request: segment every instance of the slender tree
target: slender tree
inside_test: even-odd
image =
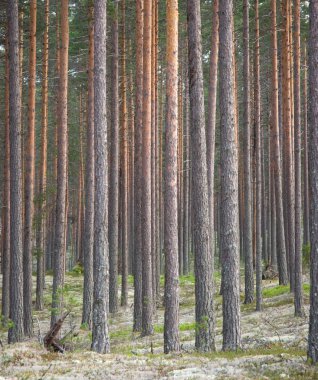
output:
[[[21,98],[19,63],[19,37],[18,14],[18,2],[15,0],[7,2],[8,32],[9,60],[9,107],[10,149],[10,318],[13,323],[8,332],[8,342],[13,343],[21,341],[23,336],[23,274],[23,247],[22,214],[22,171],[21,148]]]
[[[43,52],[42,75],[42,111],[41,134],[41,158],[40,167],[38,211],[38,221],[36,238],[37,252],[37,270],[36,293],[36,310],[43,310],[43,287],[45,280],[45,265],[44,261],[45,243],[45,233],[46,189],[47,156],[47,137],[48,115],[48,44],[49,22],[49,0],[45,0],[45,27],[43,37]]]
[[[34,195],[35,151],[35,114],[36,68],[36,22],[37,4],[36,0],[30,1],[30,41],[29,64],[29,82],[28,105],[28,124],[27,141],[25,155],[25,186],[24,184],[25,196],[24,247],[23,254],[24,302],[23,300],[24,310],[24,333],[28,336],[32,336],[32,260],[33,238]]]
[[[195,315],[197,325],[195,343],[197,349],[201,351],[210,351],[215,349],[214,330],[213,287],[212,257],[209,245],[209,213],[207,171],[206,140],[204,110],[202,59],[201,32],[200,0],[188,0],[187,5],[188,29],[189,82],[190,101],[191,135],[192,182],[193,235],[193,239],[195,259]]]
[[[287,236],[288,257],[290,284],[292,292],[294,289],[294,276],[295,244],[295,203],[293,165],[293,144],[292,121],[291,77],[290,73],[291,69],[290,54],[290,50],[291,44],[289,32],[290,24],[290,0],[283,0],[282,5],[283,27],[282,34],[282,114],[283,118],[284,142],[283,146],[284,158],[286,205],[286,215],[287,219],[285,222],[287,229],[284,234]]]
[[[121,211],[122,213],[121,223],[122,233],[122,276],[121,299],[121,306],[127,306],[128,302],[128,248],[129,250],[128,243],[128,130],[127,107],[127,89],[126,66],[126,36],[125,17],[126,9],[125,0],[121,0],[121,5],[121,139],[122,143],[121,162],[121,181],[122,189],[121,193],[122,207]]]
[[[279,129],[278,84],[277,41],[276,16],[276,0],[271,0],[271,11],[272,15],[271,20],[271,30],[272,36],[271,40],[272,60],[272,77],[271,118],[271,136],[273,153],[272,156],[272,166],[275,176],[274,180],[275,186],[276,215],[277,237],[277,256],[279,276],[279,283],[285,286],[288,282],[287,264],[285,243],[284,220],[283,207],[282,180],[280,138]]]
[[[294,270],[295,280],[294,278],[295,285],[294,289],[295,293],[294,299],[295,311],[295,316],[303,316],[304,314],[303,306],[302,277],[302,208],[301,185],[301,115],[300,92],[300,0],[296,0],[294,3],[294,43],[295,41],[294,50],[294,143],[295,165],[295,266]]]
[[[108,273],[109,269],[108,240],[108,212],[107,208],[108,204],[107,151],[107,131],[106,108],[106,0],[95,0],[94,9],[94,120],[95,140],[94,144],[95,156],[95,198],[94,211],[95,215],[94,226],[94,287],[93,310],[92,341],[92,349],[97,352],[102,353],[108,353],[110,349],[108,326]]]
[[[135,236],[134,255],[134,320],[133,331],[141,331],[142,326],[142,252],[141,229],[141,189],[142,167],[142,114],[143,84],[143,4],[143,0],[136,0],[136,67],[135,120],[135,163],[134,167],[135,187],[135,227],[134,232]]]
[[[219,55],[220,65],[220,100],[221,122],[221,211],[220,219],[221,231],[222,288],[223,302],[223,350],[235,350],[239,348],[241,343],[239,291],[239,235],[238,204],[238,172],[237,145],[235,141],[234,108],[234,88],[233,55],[233,0],[222,0],[220,3],[220,9],[219,13],[220,21],[220,51]]]
[[[251,144],[250,121],[250,65],[249,42],[249,0],[244,0],[243,5],[243,88],[243,100],[244,104],[243,111],[244,137],[244,143],[243,147],[244,151],[244,214],[243,235],[243,239],[245,270],[245,296],[244,303],[248,304],[252,302],[254,298],[254,286],[253,263],[252,238],[252,203],[251,180]]]
[[[255,44],[254,51],[255,55],[254,60],[254,113],[255,139],[255,144],[256,158],[255,169],[256,190],[255,194],[256,200],[256,245],[256,310],[260,312],[262,304],[262,208],[262,171],[261,138],[261,112],[260,105],[261,107],[260,94],[260,46],[259,39],[260,41],[259,28],[259,1],[255,0]]]
[[[179,351],[180,347],[179,334],[179,295],[178,272],[178,204],[177,188],[178,166],[177,148],[178,144],[178,0],[168,0],[166,4],[167,24],[167,55],[166,100],[166,121],[165,144],[165,181],[164,224],[165,228],[164,241],[165,263],[165,306],[164,329],[164,350],[166,354],[172,351]]]
[[[209,212],[210,230],[209,234],[210,242],[210,249],[212,257],[212,264],[213,266],[212,271],[214,271],[214,249],[215,245],[214,232],[214,172],[215,140],[216,111],[217,91],[218,56],[219,44],[219,19],[218,14],[219,0],[214,0],[213,5],[212,22],[211,45],[210,59],[209,88],[208,109],[207,132],[207,164],[208,176],[209,198]]]
[[[3,217],[2,248],[2,274],[3,272],[2,281],[2,311],[1,313],[4,318],[4,322],[8,321],[10,308],[10,136],[9,113],[9,68],[8,45],[8,41],[6,37],[5,66],[5,148],[4,171],[3,207],[4,207]]]
[[[111,140],[110,163],[110,171],[109,216],[109,262],[110,266],[109,295],[109,311],[112,313],[116,313],[118,309],[118,286],[117,282],[118,274],[118,226],[119,178],[119,114],[118,75],[118,61],[119,57],[118,46],[118,4],[116,1],[115,5],[115,9],[112,20],[112,46],[113,50],[112,59],[112,81],[111,120],[112,125],[111,130]]]
[[[144,19],[143,46],[143,115],[142,120],[143,124],[142,128],[142,261],[142,335],[149,335],[153,333],[153,313],[152,264],[151,241],[151,62],[152,10],[152,0],[144,0],[144,10],[143,15]]]
[[[57,113],[58,117],[57,132],[58,143],[57,170],[57,183],[56,206],[54,246],[53,285],[52,304],[51,325],[53,325],[61,315],[63,304],[63,294],[65,263],[65,248],[66,210],[67,178],[67,114],[68,74],[68,57],[69,35],[68,12],[68,0],[61,0],[61,37],[60,60],[58,99],[58,108]]]
[[[87,120],[86,170],[85,173],[85,207],[84,230],[83,252],[84,266],[84,278],[83,301],[83,306],[82,323],[86,324],[91,327],[92,321],[93,289],[93,268],[94,224],[94,147],[94,31],[93,8],[91,5],[90,10],[89,43],[88,68],[88,97]]]
[[[309,91],[308,104],[309,102],[309,152],[310,194],[311,203],[310,214],[310,238],[311,248],[310,259],[311,263],[310,272],[310,308],[309,325],[308,348],[308,358],[314,363],[318,363],[318,320],[317,316],[318,310],[318,94],[317,90],[318,86],[318,0],[311,0],[309,4],[309,39],[308,43],[309,59],[308,77]]]

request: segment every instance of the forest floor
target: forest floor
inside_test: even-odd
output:
[[[305,279],[304,290],[306,309],[306,318],[294,318],[293,299],[288,287],[278,285],[277,280],[263,281],[264,308],[262,312],[255,312],[255,304],[243,305],[243,292],[241,305],[242,317],[242,350],[234,353],[221,351],[222,337],[222,299],[218,294],[215,298],[215,309],[217,314],[216,329],[217,352],[206,354],[195,352],[194,347],[195,324],[194,319],[194,276],[185,276],[180,279],[181,288],[180,321],[180,336],[182,343],[182,353],[171,355],[163,355],[163,318],[164,310],[162,306],[158,308],[155,320],[155,334],[150,337],[140,338],[139,334],[132,333],[133,301],[132,278],[129,279],[129,307],[120,309],[118,313],[110,318],[111,354],[100,355],[90,351],[91,333],[81,323],[82,286],[83,280],[81,275],[70,274],[66,275],[65,298],[66,309],[72,310],[63,325],[64,334],[74,328],[75,336],[70,336],[65,340],[68,351],[64,354],[49,352],[40,343],[49,327],[52,276],[46,276],[45,311],[34,311],[34,337],[16,345],[7,345],[7,334],[5,330],[0,331],[0,338],[2,342],[0,349],[0,379],[140,379],[303,379],[318,379],[318,368],[309,365],[306,361],[306,352],[308,328],[309,286]],[[219,286],[219,278],[215,279]]]

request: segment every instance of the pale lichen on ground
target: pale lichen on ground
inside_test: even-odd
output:
[[[80,327],[82,295],[82,276],[66,275],[65,305],[71,312],[71,316],[64,322],[62,335],[75,328],[75,335],[70,335],[65,342],[68,351],[64,354],[49,352],[40,344],[39,337],[44,335],[49,328],[51,291],[51,277],[47,276],[47,286],[45,292],[45,310],[40,312],[34,311],[34,337],[21,343],[9,346],[6,341],[6,330],[0,333],[3,346],[0,350],[0,379],[160,379],[318,379],[318,368],[310,366],[306,361],[306,346],[308,330],[308,284],[305,289],[306,318],[294,318],[293,298],[286,287],[279,287],[275,281],[264,281],[264,307],[262,312],[255,312],[255,305],[242,305],[242,350],[234,353],[221,351],[222,339],[222,300],[220,295],[215,295],[216,325],[216,353],[202,354],[194,350],[195,325],[194,320],[194,281],[192,276],[181,278],[180,327],[180,337],[183,348],[179,354],[163,355],[163,306],[158,307],[155,318],[155,334],[150,337],[140,338],[139,334],[132,332],[133,300],[132,282],[130,279],[129,300],[130,307],[121,310],[110,318],[109,324],[111,337],[111,354],[100,355],[90,351],[91,334],[84,325]]]

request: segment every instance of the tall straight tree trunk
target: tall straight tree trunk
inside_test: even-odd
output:
[[[304,213],[303,217],[304,231],[304,244],[307,245],[310,243],[310,229],[309,222],[310,218],[309,193],[308,165],[308,125],[307,112],[308,108],[307,101],[307,57],[306,46],[304,49],[304,59],[303,82],[303,174],[304,190],[303,188],[304,194]]]
[[[12,324],[8,332],[8,342],[13,343],[21,341],[23,336],[23,274],[23,242],[22,219],[22,171],[21,148],[21,100],[19,64],[19,38],[18,15],[18,2],[13,0],[8,2],[7,10],[8,24],[9,67],[9,116],[10,138],[10,257],[10,317]]]
[[[164,241],[165,263],[165,304],[164,327],[164,352],[179,351],[180,347],[179,332],[179,310],[178,255],[178,188],[177,184],[178,172],[178,159],[177,155],[178,139],[178,0],[168,0],[166,4],[167,24],[167,48],[166,57],[167,61],[166,80],[167,85],[166,90],[166,122],[165,145],[165,206],[164,215],[165,219],[164,224],[165,228]]]
[[[1,313],[4,318],[4,323],[6,323],[9,317],[10,305],[10,232],[10,136],[9,113],[9,72],[8,41],[6,37],[5,54],[5,147],[4,170],[3,208],[4,206],[2,233],[2,306]]]
[[[37,270],[36,293],[36,310],[43,310],[43,289],[45,278],[44,256],[45,248],[45,224],[46,220],[45,216],[46,204],[46,183],[47,161],[47,137],[48,115],[48,43],[49,21],[49,0],[45,0],[45,26],[43,38],[43,52],[42,75],[42,112],[41,135],[41,156],[40,167],[39,190],[39,201],[38,214],[39,221],[38,221],[36,241],[37,247]]]
[[[282,185],[282,180],[280,138],[279,128],[278,85],[277,40],[276,17],[276,0],[271,0],[271,10],[272,14],[271,21],[271,26],[272,40],[271,44],[272,56],[272,89],[271,112],[271,136],[273,151],[272,159],[274,174],[275,191],[276,211],[277,241],[277,256],[279,276],[279,283],[285,286],[288,282],[287,261],[286,256],[284,222],[283,204]]]
[[[239,218],[238,195],[238,159],[236,139],[235,120],[234,86],[233,57],[233,0],[222,0],[220,3],[220,9],[219,13],[220,21],[220,51],[219,55],[220,65],[220,100],[221,122],[221,214],[220,218],[221,232],[222,287],[223,303],[223,350],[235,350],[239,348],[241,344],[241,338],[239,294]]]
[[[259,1],[255,0],[255,44],[254,73],[254,116],[255,138],[256,164],[256,171],[255,175],[256,185],[256,191],[255,195],[256,199],[256,310],[260,312],[262,305],[262,182],[261,137],[261,112],[260,105],[261,107],[260,94],[260,50],[259,41],[260,37],[259,32]]]
[[[250,65],[249,42],[249,0],[244,0],[243,7],[243,47],[244,51],[243,56],[243,99],[244,104],[243,113],[244,135],[244,214],[243,239],[245,270],[245,296],[244,303],[247,304],[252,302],[254,298],[254,286],[253,263],[252,238],[252,202],[251,179],[251,148],[250,115]]]
[[[25,158],[25,204],[24,243],[23,257],[24,299],[23,303],[24,307],[24,332],[27,337],[32,335],[32,260],[33,240],[33,227],[34,205],[34,191],[35,169],[35,107],[36,85],[36,22],[37,4],[36,0],[30,1],[30,42],[29,65],[29,82],[28,105],[28,131]]]
[[[195,306],[196,330],[195,345],[198,350],[207,352],[215,349],[214,328],[212,256],[209,244],[209,233],[210,229],[207,172],[206,139],[205,127],[202,58],[201,31],[200,0],[187,0],[188,34],[189,76],[190,107],[191,123],[191,149],[192,171],[192,187],[193,231],[195,262],[195,296],[196,302]]]
[[[93,257],[94,235],[94,191],[95,187],[94,183],[95,179],[94,172],[94,32],[93,7],[89,9],[90,15],[89,40],[88,73],[88,97],[87,120],[87,133],[86,156],[85,187],[85,207],[84,230],[83,252],[84,266],[84,278],[83,301],[83,306],[82,323],[87,324],[90,328],[92,324],[93,287]]]
[[[152,0],[144,0],[144,10],[143,57],[143,110],[142,153],[142,253],[143,257],[142,266],[142,335],[149,335],[153,333],[153,323],[152,319],[153,313],[152,265],[151,238],[151,62],[152,10]]]
[[[215,246],[214,227],[214,181],[215,137],[216,113],[217,87],[219,40],[219,15],[218,17],[219,0],[214,0],[213,4],[212,25],[211,43],[210,62],[210,68],[208,108],[207,133],[207,163],[208,177],[209,199],[209,215],[210,229],[209,234],[212,265],[212,272],[214,272],[214,250]]]
[[[128,278],[128,150],[127,101],[127,89],[126,66],[126,40],[125,17],[125,0],[122,0],[121,5],[121,18],[122,22],[121,33],[121,104],[121,137],[122,141],[121,164],[122,205],[122,221],[121,225],[122,231],[122,269],[121,306],[127,306],[128,302],[128,286],[127,282]]]
[[[134,255],[134,259],[135,263],[134,268],[134,318],[133,331],[141,331],[142,325],[142,252],[141,229],[141,197],[142,159],[142,119],[143,81],[143,0],[137,0],[136,3],[136,78],[135,123],[135,163],[134,167],[135,187],[135,227],[134,232],[135,236]]]
[[[57,177],[56,213],[55,220],[54,264],[53,269],[53,285],[52,304],[51,325],[53,325],[61,315],[63,306],[63,292],[65,269],[65,227],[67,223],[66,216],[67,171],[67,115],[68,73],[68,56],[69,36],[68,13],[68,0],[61,0],[61,37],[59,81],[58,100],[58,109],[57,113],[58,117],[57,131],[58,137]]]
[[[301,119],[300,86],[300,0],[295,0],[294,7],[294,40],[295,44],[294,47],[294,131],[295,175],[295,266],[294,270],[295,280],[295,285],[294,289],[295,293],[294,299],[295,311],[296,316],[304,316],[303,303],[302,280],[302,208],[301,185]]]
[[[95,0],[94,9],[94,118],[95,140],[94,144],[95,152],[95,199],[94,210],[95,214],[94,229],[94,290],[93,313],[92,342],[92,349],[99,353],[109,353],[110,347],[108,325],[108,276],[109,268],[108,235],[108,191],[107,162],[107,130],[106,107],[106,0]]]
[[[118,5],[116,2],[115,9],[112,21],[112,46],[113,50],[112,61],[112,81],[111,120],[112,125],[111,130],[111,140],[110,163],[110,174],[109,178],[110,182],[109,205],[109,262],[110,266],[109,289],[109,309],[110,313],[116,313],[118,310],[118,286],[117,282],[118,274],[118,231],[119,191],[119,109],[118,111],[119,104],[118,85],[119,81],[118,62],[119,55],[118,48]]]
[[[314,363],[318,363],[318,320],[317,316],[318,312],[318,94],[317,90],[318,86],[318,0],[311,0],[309,6],[309,40],[308,44],[309,56],[309,68],[308,72],[309,78],[309,95],[308,99],[309,107],[309,138],[310,190],[311,207],[310,212],[310,224],[311,252],[310,257],[311,261],[310,278],[310,310],[309,325],[308,348],[308,358]]]
[[[288,229],[287,233],[288,241],[289,274],[290,280],[290,285],[292,292],[294,289],[294,278],[295,242],[295,210],[294,187],[293,164],[293,151],[292,144],[293,140],[292,131],[291,90],[290,65],[289,53],[290,45],[289,31],[290,23],[290,0],[283,0],[282,3],[283,28],[282,35],[282,99],[283,105],[282,109],[283,113],[284,146],[284,167],[286,171],[284,178],[285,178],[286,208],[287,206],[286,213],[287,218],[286,225]]]
[[[185,117],[184,126],[184,166],[184,191],[183,200],[184,204],[183,209],[184,209],[183,216],[183,270],[184,270],[183,275],[188,275],[189,271],[189,260],[190,240],[190,236],[189,232],[190,228],[189,223],[189,199],[190,177],[190,146],[189,113],[189,90],[188,69],[186,65],[185,83],[184,110]]]

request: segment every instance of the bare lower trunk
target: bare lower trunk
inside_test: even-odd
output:
[[[21,151],[21,110],[19,62],[18,2],[14,0],[8,2],[7,12],[8,22],[9,69],[9,116],[10,138],[10,256],[10,318],[12,322],[12,326],[8,332],[8,342],[13,343],[21,341],[23,336],[23,274],[23,245],[22,222],[22,174]]]
[[[237,350],[241,345],[240,309],[239,300],[239,224],[238,193],[238,162],[235,125],[234,92],[233,51],[233,0],[222,0],[220,3],[220,51],[219,55],[220,63],[220,99],[221,121],[221,215],[220,219],[221,229],[221,249],[222,273],[223,317],[223,350]]]
[[[195,296],[196,300],[195,309],[196,325],[197,323],[195,343],[197,349],[201,351],[211,351],[215,349],[214,330],[213,286],[212,258],[209,243],[209,210],[208,193],[206,147],[203,83],[202,62],[201,27],[200,4],[200,0],[188,0],[187,4],[188,26],[189,82],[191,127],[192,187],[193,233],[195,260]]]
[[[315,0],[310,2],[309,9],[309,41],[308,45],[309,53],[309,68],[308,72],[309,76],[309,95],[308,99],[309,105],[309,156],[310,190],[311,208],[310,212],[311,244],[311,263],[310,310],[309,325],[308,348],[308,358],[314,363],[318,363],[318,320],[317,316],[318,312],[318,222],[318,127],[318,91],[317,93],[318,84],[318,1]]]
[[[90,13],[89,46],[88,69],[88,98],[87,121],[87,135],[86,158],[85,189],[85,208],[83,249],[84,269],[83,310],[82,319],[82,323],[87,324],[90,328],[92,324],[93,288],[93,257],[94,235],[94,191],[95,187],[94,166],[94,36],[93,13],[93,8],[91,8]]]
[[[167,12],[167,75],[166,80],[167,84],[166,113],[165,152],[165,224],[164,246],[165,258],[165,305],[164,328],[164,352],[179,351],[180,347],[179,332],[179,295],[178,272],[178,198],[177,194],[178,160],[177,154],[178,140],[178,43],[178,0],[168,0],[166,8]]]

